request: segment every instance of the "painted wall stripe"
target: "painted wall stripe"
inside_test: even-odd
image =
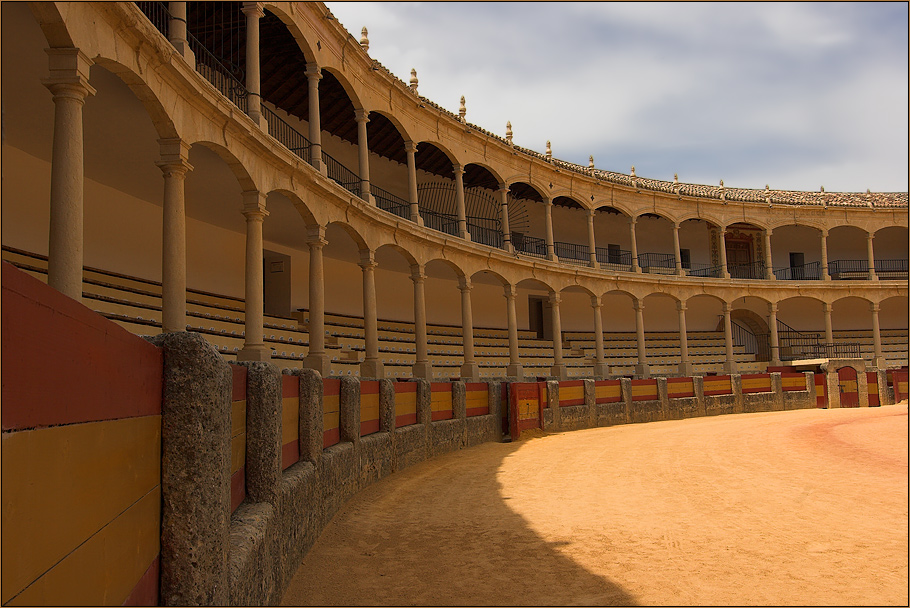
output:
[[[453,418],[452,394],[451,383],[431,383],[431,418],[433,421],[449,419]]]
[[[695,397],[694,386],[692,379],[688,377],[683,378],[668,378],[667,382],[668,398],[688,398]]]
[[[299,460],[299,399],[296,395],[292,397],[286,397],[282,399],[282,469],[285,469]],[[296,376],[282,376],[291,378],[296,381],[298,380]]]
[[[771,392],[771,378],[769,374],[755,374],[745,375],[741,375],[741,385],[743,393],[748,393]]]
[[[606,381],[595,381],[595,403],[605,403],[618,402],[622,400],[621,393],[621,384],[619,380],[608,380]]]
[[[658,400],[658,396],[656,380],[654,379],[640,379],[631,381],[631,391],[632,401]]]
[[[781,373],[783,391],[802,391],[806,390],[806,382],[803,374],[791,373]]]
[[[238,470],[232,473],[231,478],[231,513],[242,503],[245,498],[245,466],[241,466]]]
[[[363,436],[379,431],[380,426],[379,417],[379,381],[363,381],[361,384],[361,400],[360,404],[361,420],[360,434]]]
[[[575,406],[584,404],[584,383],[581,381],[565,381],[559,383],[559,403],[560,407]]]
[[[713,395],[727,395],[732,394],[732,385],[730,376],[704,377],[704,393],[706,396]]]

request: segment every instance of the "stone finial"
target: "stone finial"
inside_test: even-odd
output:
[[[867,188],[866,192],[867,194],[871,194],[871,189]]]
[[[364,51],[366,52],[369,50],[369,46],[368,31],[366,26],[364,26],[361,31],[361,35],[360,44]]]
[[[723,188],[724,188],[724,182],[722,178],[719,183],[720,187]]]
[[[509,144],[513,144],[513,135],[512,126],[510,121],[507,121],[506,128],[506,139]]]
[[[594,169],[595,167],[593,155],[590,155],[589,158],[589,168]]]
[[[679,183],[678,173],[674,173],[674,184],[676,185],[680,184]]]
[[[548,160],[552,158],[551,142],[548,140],[546,143],[546,157]]]
[[[418,85],[418,81],[416,69],[412,67],[410,74],[410,83],[409,87],[413,92],[417,92]]]
[[[461,96],[460,100],[459,111],[459,119],[463,122],[465,121],[466,109],[465,101],[465,97]]]
[[[631,167],[631,171],[630,173],[631,177],[636,177],[635,168],[635,167],[633,164]]]
[[[820,188],[820,192],[824,193],[825,191],[823,184]]]
[[[769,184],[766,184],[765,189],[767,191],[771,190],[770,189],[770,188]]]

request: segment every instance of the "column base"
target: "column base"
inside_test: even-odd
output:
[[[433,370],[432,365],[428,362],[417,362],[412,367],[413,378],[420,378],[430,381],[433,377]]]
[[[462,380],[467,381],[478,381],[480,378],[480,371],[477,363],[472,362],[470,363],[464,363],[460,369],[460,375]]]
[[[506,375],[510,377],[520,378],[524,377],[523,367],[520,363],[518,364],[512,364],[508,365],[506,371]]]
[[[609,376],[609,365],[605,363],[595,363],[593,367],[593,375],[595,378],[599,378],[603,379]]]
[[[418,214],[416,217],[412,215],[410,219],[413,222],[419,226],[424,227],[425,223],[422,217]]]
[[[690,377],[694,375],[694,365],[690,362],[681,362],[679,366],[679,375],[682,377]]]
[[[883,371],[887,369],[887,363],[885,357],[873,357],[872,362],[872,367],[878,370]]]
[[[329,376],[331,370],[329,357],[325,353],[317,354],[313,353],[306,356],[304,360],[303,367],[308,369],[312,369],[319,372],[324,377]]]
[[[191,66],[195,69],[195,56],[193,52],[190,48],[187,40],[172,40],[171,42],[177,51],[187,62]]]
[[[384,378],[384,367],[383,362],[377,359],[365,359],[360,366],[360,378],[372,378],[377,379]]]
[[[271,348],[270,348],[263,344],[252,344],[250,345],[245,345],[237,354],[237,361],[271,361]]]
[[[560,380],[564,380],[568,379],[567,369],[564,364],[557,364],[550,367],[550,375],[555,377]]]
[[[472,240],[470,233],[466,231],[459,233],[459,237],[469,242],[473,241]]]
[[[643,364],[637,364],[635,367],[635,375],[637,379],[645,379],[650,378],[650,371],[649,364],[645,363]]]
[[[269,133],[268,124],[266,118],[260,113],[252,113],[248,115],[264,133]]]
[[[723,371],[728,374],[734,374],[738,373],[738,367],[736,361],[725,361],[723,365]]]

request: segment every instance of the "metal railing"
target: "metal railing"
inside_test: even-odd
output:
[[[471,236],[472,241],[487,245],[496,248],[502,249],[504,244],[503,236],[501,231],[498,227],[494,229],[478,223],[474,223],[473,218],[469,218],[467,224],[467,229]]]
[[[910,271],[910,265],[908,265],[908,259],[894,259],[892,260],[874,260],[874,266],[877,274],[888,274],[903,275],[901,276],[896,276],[893,278],[907,278],[908,271]]]
[[[165,2],[151,1],[146,1],[142,2],[134,2],[137,6],[146,16],[157,29],[167,38],[169,34],[169,27],[170,15],[168,6]]]
[[[654,267],[659,268],[671,268],[675,269],[675,257],[673,254],[657,253],[642,253],[638,255],[638,265],[643,269]]]
[[[554,241],[554,247],[555,253],[558,259],[575,260],[585,262],[589,262],[590,258],[588,246],[577,244],[558,241]]]
[[[710,278],[721,278],[723,271],[723,266],[703,264],[704,263],[692,263],[687,270],[687,276]]]
[[[516,252],[539,258],[547,258],[547,244],[545,239],[543,239],[519,233],[513,235],[512,240]]]
[[[406,219],[410,219],[410,204],[403,199],[371,183],[370,186],[371,193],[376,201],[377,207],[402,218]]]
[[[598,262],[604,264],[626,266],[630,271],[632,266],[632,255],[630,251],[597,247],[595,247],[595,255]]]
[[[841,358],[856,359],[861,358],[859,343],[836,343],[830,344],[824,343],[820,343],[808,348],[806,355],[816,359],[825,358],[823,359]]]
[[[458,236],[458,219],[454,216],[420,208],[419,213],[424,222],[425,226],[454,236]]]
[[[732,279],[763,279],[767,278],[766,267],[763,261],[760,261],[749,264],[728,265],[728,271]]]
[[[769,334],[756,334],[746,327],[732,320],[731,325],[734,344],[745,347],[747,353],[754,354],[757,361],[766,361],[770,360],[770,343]]]
[[[261,108],[262,113],[266,120],[268,125],[269,134],[281,143],[289,150],[306,162],[311,164],[310,141],[302,134],[285,121],[267,106],[263,104]]]
[[[247,101],[248,95],[245,84],[240,81],[225,65],[194,36],[188,32],[187,37],[189,45],[195,56],[196,70],[211,83],[227,98],[246,114],[248,106]]]
[[[773,270],[773,272],[776,278],[780,280],[820,280],[820,262],[812,262],[797,266],[791,266]]]
[[[324,151],[322,153],[323,161],[326,166],[326,175],[331,179],[356,196],[360,197],[361,189],[361,181],[359,176]]]

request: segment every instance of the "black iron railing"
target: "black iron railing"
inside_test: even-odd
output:
[[[627,266],[631,271],[632,261],[632,255],[630,251],[597,247],[596,246],[595,250],[596,260],[600,263]]]
[[[834,260],[828,262],[828,273],[834,279],[841,279],[866,278],[868,274],[868,260]]]
[[[906,278],[910,267],[908,267],[908,259],[894,259],[892,260],[875,260],[874,263],[876,273],[882,275],[887,274],[904,275],[893,277],[896,278]]]
[[[588,246],[577,244],[558,241],[554,241],[554,247],[557,258],[565,260],[573,260],[585,262],[589,262],[590,259]]]
[[[812,262],[798,266],[791,266],[773,270],[773,272],[776,278],[780,280],[820,280],[820,262]]]
[[[767,276],[765,263],[760,261],[749,264],[744,264],[728,265],[728,271],[731,277],[735,279],[765,279]]]
[[[516,251],[523,254],[535,257],[543,258],[547,258],[547,245],[546,240],[528,235],[521,234],[517,234],[513,236],[513,245]]]
[[[504,242],[502,232],[500,228],[492,228],[485,224],[475,223],[470,218],[467,223],[468,232],[470,233],[472,241],[487,245],[499,249],[503,248]]]
[[[826,359],[839,358],[857,359],[861,358],[860,351],[860,345],[857,343],[832,343],[834,344],[819,343],[807,349],[807,356],[818,359],[822,358]]]
[[[425,226],[454,236],[458,236],[458,219],[454,216],[420,208],[419,213],[424,222]]]
[[[324,151],[322,153],[323,161],[326,166],[326,175],[331,179],[356,196],[360,197],[361,189],[361,181],[359,176]]]
[[[639,266],[643,269],[654,267],[657,268],[675,268],[675,257],[673,254],[659,253],[642,253],[638,255],[638,260]]]
[[[244,83],[234,76],[228,68],[194,36],[188,32],[187,36],[189,45],[195,56],[196,70],[211,83],[227,98],[246,114],[247,111],[247,91]]]
[[[167,38],[169,34],[169,29],[170,14],[166,2],[148,1],[142,2],[134,2],[137,6],[148,18],[155,27]]]
[[[731,324],[733,341],[735,345],[743,346],[747,353],[754,354],[757,361],[766,361],[770,360],[770,345],[769,334],[756,334],[746,327],[732,320]]]
[[[263,104],[261,108],[262,114],[266,119],[270,135],[281,143],[289,150],[306,162],[311,164],[310,142],[305,136],[291,126],[267,106]]]
[[[703,264],[704,263],[692,263],[687,272],[688,276],[708,278],[718,278],[722,276],[723,270],[723,266]]]
[[[371,183],[370,187],[371,193],[376,201],[377,207],[402,218],[406,219],[410,219],[410,206],[408,202],[401,198]]]

